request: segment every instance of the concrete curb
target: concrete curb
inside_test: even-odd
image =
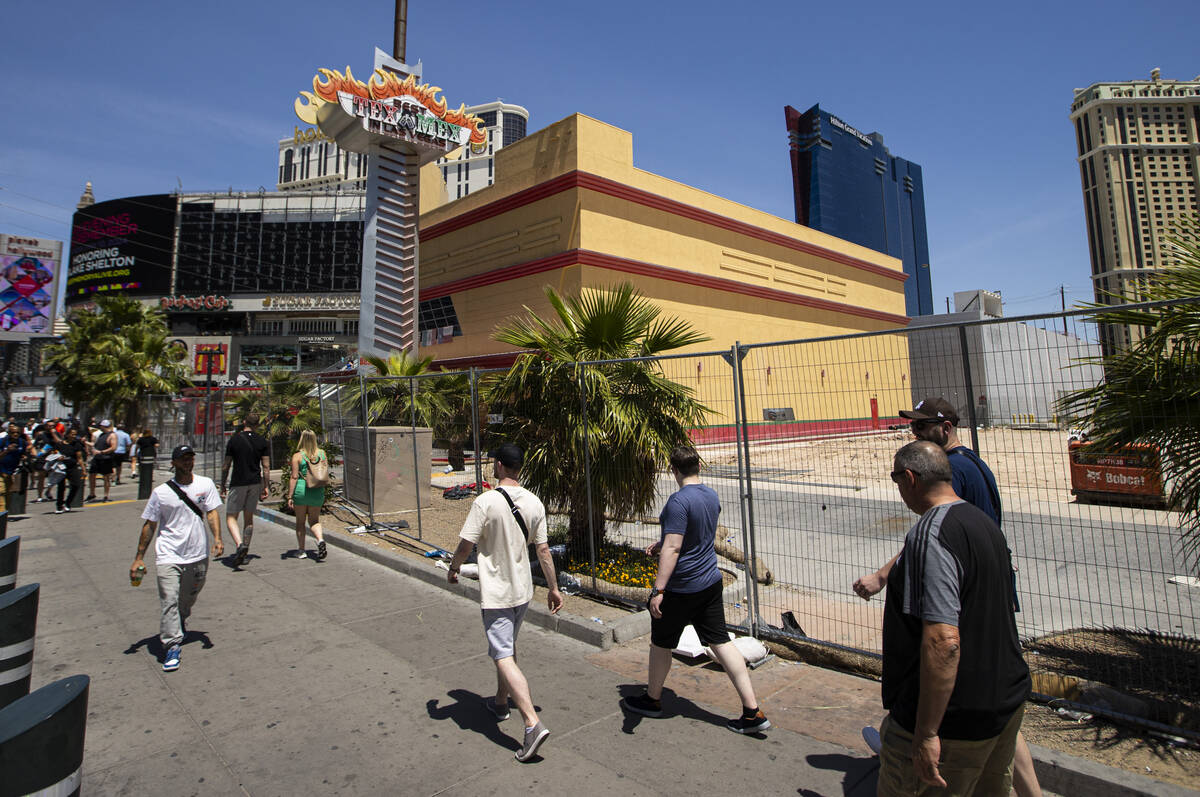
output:
[[[544,629],[565,635],[601,649],[609,649],[614,642],[625,642],[650,633],[650,618],[648,612],[642,611],[605,624],[599,623],[561,611],[553,616],[545,607],[535,603],[527,610],[526,621]],[[421,580],[429,584],[478,602],[479,598],[479,583],[464,577],[456,586],[447,582],[445,571],[425,562],[401,555],[380,546],[373,545],[357,537],[340,534],[328,534],[325,539],[329,545],[351,552],[390,569]],[[255,516],[293,534],[294,522],[291,516],[260,506],[256,511]]]
[[[1193,797],[1200,792],[1080,758],[1035,745],[1029,744],[1040,786],[1045,790],[1062,795],[1087,795],[1093,797]]]

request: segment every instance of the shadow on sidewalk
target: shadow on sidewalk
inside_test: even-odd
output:
[[[165,650],[157,634],[136,641],[122,652],[126,655],[136,654],[140,649],[145,648],[147,653],[153,656],[155,660],[161,662],[165,654]],[[183,645],[196,642],[201,643],[203,650],[212,649],[215,645],[204,631],[187,630],[184,636]]]
[[[843,772],[843,795],[850,797],[870,797],[876,794],[878,767],[878,757],[860,758],[843,754],[810,754],[805,759],[809,766],[818,769]],[[801,787],[796,792],[803,797],[821,797],[818,793]]]
[[[465,689],[452,689],[446,694],[456,702],[439,707],[437,699],[428,700],[426,705],[428,716],[435,720],[453,720],[460,729],[477,733],[484,736],[499,746],[515,751],[521,748],[521,742],[501,731],[499,723],[486,706],[484,697]],[[518,732],[522,727],[521,714],[514,709],[509,721]]]
[[[681,697],[670,688],[664,687],[662,694],[663,715],[662,720],[677,716],[703,721],[724,729],[729,718],[710,712],[687,699]],[[646,717],[626,709],[621,706],[624,717],[622,732],[631,735]],[[616,687],[621,698],[630,698],[640,694],[645,690],[645,684],[621,684]],[[749,738],[763,739],[767,738],[765,733],[746,734]]]

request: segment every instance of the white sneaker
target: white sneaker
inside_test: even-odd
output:
[[[302,559],[307,559],[307,554],[305,550],[298,550],[295,555],[295,558]]]

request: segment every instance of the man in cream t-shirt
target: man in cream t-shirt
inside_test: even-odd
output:
[[[548,543],[544,506],[538,497],[518,485],[518,479],[523,462],[523,452],[514,444],[504,444],[492,453],[497,489],[486,492],[476,498],[460,533],[460,541],[447,574],[450,583],[457,583],[459,570],[473,548],[477,546],[482,613],[489,651],[497,670],[497,693],[487,705],[499,721],[509,718],[508,699],[512,697],[524,720],[523,744],[514,757],[523,762],[530,760],[549,735],[534,708],[527,680],[515,662],[515,642],[523,618],[534,593],[527,545],[535,545],[542,572],[549,586],[548,607],[551,613],[557,613],[563,604]]]

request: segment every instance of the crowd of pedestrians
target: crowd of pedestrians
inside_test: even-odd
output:
[[[880,730],[864,729],[864,735],[880,757],[879,794],[1007,794],[1014,787],[1019,797],[1041,794],[1020,726],[1031,683],[1016,630],[1016,575],[1002,526],[1002,508],[995,476],[985,463],[957,439],[958,414],[949,402],[932,397],[903,412],[916,439],[896,451],[890,476],[902,501],[918,516],[896,557],[853,583],[852,591],[866,601],[884,590],[882,703],[888,712]],[[270,445],[256,430],[259,418],[249,414],[226,447],[220,484],[194,473],[195,452],[185,444],[171,452],[172,477],[151,492],[129,576],[136,585],[145,571],[144,558],[154,538],[164,671],[179,668],[186,621],[206,580],[209,557],[224,554],[219,509],[226,499],[225,529],[236,545],[231,564],[244,565],[252,539],[255,509],[270,491]],[[758,735],[772,727],[759,703],[744,658],[727,634],[714,542],[721,505],[716,492],[702,482],[700,456],[690,447],[679,447],[670,454],[670,470],[678,487],[661,511],[659,540],[645,550],[659,562],[647,601],[651,630],[645,691],[620,701],[625,711],[652,718],[664,717],[662,694],[682,632],[689,624],[725,671],[742,704],[742,713],[726,722],[729,731]],[[507,443],[491,453],[497,487],[474,499],[446,576],[454,584],[467,558],[476,557],[484,638],[496,672],[496,689],[483,706],[498,721],[507,720],[514,705],[524,721],[517,761],[533,760],[551,734],[534,706],[531,687],[516,658],[518,634],[533,595],[531,546],[548,583],[547,606],[555,614],[564,606],[547,538],[546,509],[537,496],[519,484],[525,456],[519,447]],[[0,473],[6,495],[23,464],[43,471],[33,484],[40,502],[56,487],[56,512],[69,512],[87,466],[93,498],[96,477],[101,476],[107,501],[111,477],[125,461],[155,462],[159,442],[148,428],[135,440],[105,419],[92,431],[72,419],[49,419],[28,429],[10,421],[0,438]],[[305,559],[307,533],[317,538],[316,560],[328,554],[319,516],[329,478],[329,462],[311,430],[304,430],[283,474],[291,479],[285,503],[295,511],[297,546],[289,555]]]

